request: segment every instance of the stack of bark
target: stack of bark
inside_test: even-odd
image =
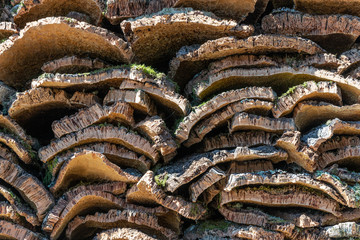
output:
[[[134,0],[23,0],[3,3],[7,16],[0,15],[0,102],[3,113],[0,118],[0,238],[11,239],[270,239],[346,239],[360,237],[360,88],[360,49],[358,44],[360,32],[360,0],[314,0]]]

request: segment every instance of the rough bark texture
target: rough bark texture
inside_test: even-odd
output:
[[[128,103],[136,110],[142,113],[152,116],[156,115],[157,112],[156,107],[151,99],[148,94],[141,90],[137,89],[135,91],[127,90],[119,90],[111,89],[107,94],[104,99],[103,102],[104,105],[111,105],[119,101],[127,102]]]
[[[140,62],[147,64],[151,63],[155,65],[170,59],[175,56],[175,54],[183,45],[199,44],[212,39],[229,36],[233,36],[241,38],[245,38],[251,35],[255,29],[251,26],[247,25],[240,25],[236,22],[232,20],[222,20],[210,13],[198,11],[194,11],[190,8],[188,9],[170,9],[151,15],[123,21],[120,25],[124,33],[125,37],[130,44],[135,54],[135,59]]]
[[[19,35],[0,45],[0,68],[1,72],[0,77],[6,83],[17,88],[22,88],[26,82],[40,73],[41,66],[46,62],[55,58],[60,58],[68,55],[81,54],[85,52],[94,57],[98,57],[104,60],[122,62],[128,63],[132,57],[132,52],[127,43],[112,33],[104,29],[97,27],[72,19],[68,20],[67,18],[61,17],[56,18],[50,17],[33,22],[28,24],[24,29],[20,31]],[[77,41],[76,44],[70,44],[73,38],[78,38],[81,37],[82,41]],[[39,39],[39,35],[44,36]]]
[[[18,33],[17,27],[14,23],[10,22],[0,22],[0,40],[5,39],[9,37],[14,34]]]
[[[294,0],[295,6],[296,9],[305,12],[313,14],[347,14],[356,16],[360,16],[360,9],[357,0],[342,1],[332,0],[328,1],[324,3],[323,1],[319,0]]]
[[[250,161],[240,162],[233,161],[235,162],[231,162],[229,169],[227,172],[227,175],[231,174],[246,173],[251,173],[265,171],[274,170],[274,167],[271,161],[269,160],[254,160]]]
[[[128,228],[112,228],[114,229],[107,230],[100,233],[96,235],[93,239],[96,240],[117,240],[121,239],[126,240],[134,240],[138,239],[149,240],[155,240],[157,239],[136,229]]]
[[[20,225],[6,221],[2,220],[0,220],[0,236],[4,237],[6,239],[18,239],[37,240],[45,240],[46,238],[37,233],[35,233],[25,228]]]
[[[257,36],[252,36],[246,39],[237,39],[233,37],[226,37],[208,41],[200,46],[198,45],[187,46],[180,49],[175,58],[171,60],[169,76],[180,85],[183,86],[192,79],[194,75],[201,71],[205,67],[208,61],[218,59],[232,55],[245,53],[250,54],[282,53],[298,53],[313,54],[325,52],[325,51],[312,41],[296,37],[291,37],[272,35],[259,35]]]

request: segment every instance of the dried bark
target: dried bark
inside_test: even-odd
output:
[[[97,59],[88,58],[90,57],[83,58],[76,56],[68,56],[61,58],[44,63],[42,67],[41,68],[42,71],[46,73],[74,74],[82,72],[88,72],[93,71],[99,69],[106,68],[110,67],[110,65],[101,60],[96,58]]]
[[[103,154],[113,163],[122,167],[129,167],[134,168],[138,170],[143,173],[150,169],[152,162],[151,160],[142,155],[140,156],[136,153],[127,149],[120,145],[113,144],[105,142],[97,143],[83,145],[76,147],[56,155],[56,160],[51,161],[52,171],[51,173],[53,177],[55,177],[63,164],[71,159],[75,153],[81,152],[85,150],[94,151]]]
[[[295,6],[296,9],[303,12],[314,14],[347,14],[356,16],[360,16],[360,9],[357,0],[343,0],[339,1],[335,0],[331,0],[327,1],[324,5],[324,2],[320,0],[294,0]]]
[[[186,9],[170,9],[150,15],[146,15],[135,19],[130,19],[123,21],[120,25],[124,33],[125,37],[130,44],[135,54],[135,59],[140,62],[147,64],[160,64],[170,59],[176,55],[176,51],[185,45],[194,44],[199,44],[211,39],[215,39],[227,36],[234,36],[240,38],[245,38],[249,36],[254,32],[254,27],[247,25],[240,25],[236,22],[232,20],[222,20],[211,13]]]
[[[360,50],[356,48],[354,48],[342,53],[341,54],[339,57],[342,61],[342,64],[340,65],[338,69],[338,73],[339,73],[346,76],[350,75],[350,76],[355,73],[356,73],[356,70],[359,65],[360,59]]]
[[[317,44],[311,41],[297,37],[291,37],[275,35],[260,35],[256,36],[252,36],[246,39],[237,39],[233,37],[227,37],[208,41],[201,45],[186,46],[181,48],[178,52],[176,57],[171,60],[169,76],[170,77],[181,86],[183,86],[192,79],[194,75],[198,73],[207,66],[208,61],[212,61],[232,55],[241,54],[255,54],[257,55],[273,53],[302,53],[311,55],[324,52]]]
[[[213,130],[219,127],[226,125],[229,119],[233,118],[237,114],[243,112],[256,112],[257,114],[266,115],[270,112],[274,104],[270,102],[249,99],[245,99],[237,102],[232,103],[214,113],[207,118],[202,120],[191,130],[190,135],[187,140],[183,145],[189,147],[196,143],[201,142],[205,136]]]
[[[86,14],[91,19],[90,23],[95,25],[99,25],[101,21],[102,17],[102,9],[100,1],[94,0],[88,1],[78,0],[70,2],[64,1],[60,3],[55,0],[43,0],[37,1],[29,0],[25,0],[21,6],[20,10],[17,13],[14,18],[15,23],[21,28],[25,27],[26,23],[38,20],[39,19],[47,17],[60,16],[65,16],[71,12],[77,12]]]
[[[157,238],[155,238],[136,229],[126,228],[112,228],[114,229],[107,230],[97,234],[98,235],[92,239],[95,240],[116,240],[120,239],[127,240],[134,240],[138,239],[147,240],[157,240]]]
[[[325,152],[321,154],[319,159],[319,163],[318,163],[321,169],[322,169],[332,164],[337,163],[355,163],[356,165],[356,161],[360,156],[360,146],[354,146],[356,147],[350,146],[346,146],[346,147],[338,149],[334,151],[331,151]]]
[[[310,101],[305,101],[300,103],[295,107],[293,112],[293,116],[295,124],[300,131],[308,130],[310,127],[314,127],[318,125],[334,118],[338,118],[342,120],[349,121],[354,121],[359,120],[360,108],[360,104],[356,104],[343,106],[337,106],[326,102]]]
[[[165,207],[178,213],[184,217],[189,219],[196,220],[200,219],[205,214],[207,210],[203,208],[201,204],[188,202],[181,197],[168,195],[158,186],[154,179],[154,174],[152,171],[148,171],[139,181],[139,182],[130,189],[127,194],[126,198],[128,202],[133,202],[150,205],[159,204]]]
[[[131,169],[122,169],[116,165],[110,162],[103,154],[97,152],[85,150],[84,151],[76,153],[67,161],[63,165],[60,170],[50,189],[50,190],[56,197],[60,193],[69,188],[69,186],[73,185],[81,180],[84,180],[90,182],[95,180],[100,182],[113,181],[118,181],[128,183],[135,183],[139,180],[141,175],[137,172],[131,171]]]
[[[324,153],[324,152],[338,149],[343,148],[347,146],[351,146],[354,147],[360,145],[360,138],[357,136],[336,136],[334,137],[329,139],[322,143],[318,149],[319,154]]]
[[[165,108],[171,110],[176,114],[181,116],[185,116],[190,112],[191,106],[188,100],[184,97],[176,92],[155,84],[153,84],[150,82],[141,82],[129,81],[125,81],[120,85],[120,89],[131,90],[135,90],[140,89],[148,94],[156,103],[160,105],[159,109]]]
[[[36,214],[40,221],[43,219],[47,211],[53,206],[54,202],[52,195],[50,194],[38,179],[27,173],[20,167],[6,160],[0,160],[0,178],[4,181],[9,184],[13,187],[20,193],[22,198],[36,211]]]
[[[349,238],[360,237],[360,225],[355,222],[349,222],[345,223],[340,223],[336,225],[328,227],[327,227],[323,230],[323,234],[331,238]]]
[[[18,32],[17,27],[14,23],[10,22],[2,22],[1,20],[0,25],[0,40],[5,39],[9,37],[14,34],[17,34]]]
[[[333,137],[333,135],[356,135],[360,133],[360,123],[355,121],[343,121],[337,118],[328,121],[327,123],[314,128],[306,134],[302,136],[302,141],[307,143],[307,145],[311,148],[316,151],[320,146],[322,143],[329,139]]]
[[[133,116],[134,109],[128,103],[124,102],[117,102],[110,106],[103,106],[96,104],[86,109],[82,109],[78,112],[70,116],[66,116],[59,120],[54,121],[51,126],[53,131],[56,138],[59,138],[67,134],[78,131],[95,124],[99,124],[105,122],[112,122],[119,123],[123,124],[127,126],[133,126],[135,123]]]
[[[231,174],[246,173],[252,173],[256,172],[265,171],[274,170],[274,167],[271,161],[269,160],[252,160],[254,161],[236,162],[237,161],[231,162],[231,163],[229,168],[227,172],[227,175]]]
[[[148,115],[153,116],[157,114],[157,110],[155,105],[149,95],[143,91],[138,89],[134,91],[126,90],[117,90],[113,89],[108,92],[103,101],[104,106],[105,105],[111,105],[119,101],[127,102],[128,103],[136,110],[144,114]]]
[[[287,162],[289,163],[294,162],[306,170],[312,172],[316,170],[318,166],[317,164],[318,154],[313,150],[301,142],[301,133],[298,131],[286,131],[276,143],[276,146],[285,150],[288,154],[288,158]]]
[[[30,146],[23,143],[23,142],[11,134],[3,133],[5,132],[0,132],[0,143],[6,146],[10,149],[16,154],[17,158],[13,158],[13,154],[12,154],[5,150],[3,152],[4,154],[9,155],[10,159],[8,160],[16,160],[14,162],[15,164],[17,159],[18,159],[27,164],[29,164],[34,163],[31,155],[28,148],[26,147]],[[31,146],[30,149],[31,151]]]
[[[229,125],[229,132],[232,133],[236,131],[243,130],[259,130],[281,134],[285,131],[290,130],[296,130],[296,127],[294,123],[293,119],[287,118],[280,118],[276,119],[274,118],[264,117],[252,114],[244,113],[236,113],[232,119]]]
[[[23,227],[20,225],[3,220],[0,220],[0,235],[6,239],[18,239],[37,240],[45,240],[46,238],[37,233],[33,232],[28,229]]]
[[[28,24],[24,29],[20,31],[19,35],[0,45],[0,79],[10,86],[18,88],[23,88],[26,82],[32,78],[37,77],[43,64],[51,60],[71,55],[78,55],[85,52],[93,56],[107,61],[124,62],[128,63],[132,57],[133,54],[128,44],[114,34],[102,28],[96,27],[89,24],[72,19],[69,20],[63,17],[50,17],[33,22]],[[69,44],[75,39],[81,38],[83,41],[76,41],[76,44]],[[40,34],[43,37],[39,38]]]
[[[346,15],[312,15],[299,12],[289,11],[281,11],[265,16],[262,20],[262,28],[266,33],[277,34],[292,35],[299,36],[310,39],[317,43],[328,51],[340,53],[350,48],[355,42],[360,33],[360,19],[357,17]]]
[[[72,96],[66,92],[62,90],[54,90],[47,88],[39,88],[35,89],[31,89],[17,95],[16,100],[12,104],[9,109],[9,114],[11,118],[12,118],[21,124],[28,122],[32,118],[41,112],[45,112],[49,110],[56,109],[77,109],[90,106],[98,102],[98,98],[94,95],[90,93],[85,93],[75,92]]]
[[[270,101],[274,101],[276,97],[276,93],[270,88],[256,87],[249,87],[240,89],[227,91],[217,95],[205,103],[194,108],[192,112],[181,121],[175,133],[177,139],[180,143],[187,140],[191,130],[199,121],[209,116],[215,112],[228,105],[232,103],[238,102],[245,99],[257,99]]]
[[[162,118],[158,116],[153,116],[155,117],[148,118],[136,124],[135,129],[141,132],[150,139],[151,139],[154,144],[156,149],[160,152],[163,158],[164,162],[168,162],[176,156],[178,147],[174,139]]]
[[[66,135],[58,139],[52,141],[49,146],[42,147],[39,151],[39,157],[42,162],[47,162],[54,158],[57,154],[63,151],[82,145],[91,143],[104,142],[112,143],[122,145],[127,148],[133,151],[138,153],[143,154],[151,159],[155,164],[159,158],[159,154],[149,141],[142,137],[132,132],[128,129],[124,127],[106,126],[91,126],[77,132]]]
[[[69,239],[78,239],[83,238],[87,236],[92,236],[94,232],[100,229],[110,229],[114,226],[124,228],[131,228],[139,230],[143,232],[152,236],[156,235],[155,236],[160,239],[177,239],[177,235],[171,230],[164,227],[159,224],[159,219],[155,215],[137,210],[127,209],[122,211],[120,210],[111,210],[106,213],[97,213],[93,215],[87,215],[84,217],[77,216],[69,223],[66,232],[66,237]]]
[[[296,86],[294,90],[290,92],[290,93],[280,97],[277,101],[272,111],[275,118],[283,117],[290,114],[299,102],[306,100],[321,100],[326,102],[330,102],[341,106],[342,104],[341,90],[336,83],[328,82],[318,82],[308,81],[310,82],[305,82],[301,85]]]
[[[353,104],[358,102],[359,86],[360,82],[356,79],[342,77],[342,76],[326,70],[322,70],[311,67],[305,67],[295,68],[284,65],[280,67],[276,67],[257,69],[244,69],[238,68],[225,70],[210,76],[207,80],[200,83],[193,89],[195,96],[201,99],[205,98],[212,94],[229,89],[229,88],[242,87],[250,84],[258,86],[272,86],[276,92],[285,92],[293,86],[305,82],[306,80],[325,81],[334,81],[342,90],[344,103]]]
[[[76,74],[68,74],[67,72],[64,74],[44,74],[33,80],[32,83],[32,88],[41,87],[46,87],[66,89],[82,91],[84,88],[88,91],[105,89],[106,90],[112,87],[117,89],[123,81],[128,80],[143,83],[152,83],[162,88],[170,89],[168,91],[175,91],[176,86],[164,76],[159,77],[157,76],[153,76],[136,67],[128,66],[121,66],[119,67],[113,67],[86,73],[88,72],[82,73],[76,72]]]
[[[340,167],[336,164],[333,164],[332,166],[326,169],[323,170],[328,173],[338,177],[339,178],[343,181],[351,183],[360,183],[360,173],[352,171],[347,170],[349,169],[343,168],[338,168]]]
[[[205,137],[203,140],[201,145],[198,150],[200,152],[207,152],[215,150],[231,148],[234,148],[238,146],[245,147],[245,146],[252,147],[260,145],[274,145],[278,135],[272,133],[268,133],[261,131],[250,131],[248,132],[238,132],[231,134],[226,133],[217,135],[213,137]]]
[[[285,186],[287,187],[275,188],[257,187],[248,188],[244,188],[238,189],[228,192],[223,191],[221,194],[221,200],[220,205],[222,206],[229,203],[235,202],[250,203],[264,206],[273,207],[301,207],[308,208],[330,213],[336,216],[341,216],[341,212],[339,212],[339,205],[335,200],[328,198],[322,194],[314,194],[314,193],[304,189],[297,186]]]

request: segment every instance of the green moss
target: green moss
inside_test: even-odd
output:
[[[223,221],[209,220],[207,221],[205,221],[198,225],[198,231],[202,232],[210,230],[225,230],[231,226],[231,223],[227,221]]]
[[[166,180],[167,182],[169,176],[168,176],[167,172],[165,175],[157,175],[154,177],[155,181],[156,182],[158,186],[163,187],[165,187],[166,183]]]
[[[306,88],[308,86],[308,82],[305,82],[299,85],[294,86],[288,89],[287,92],[283,93],[280,97],[281,98],[289,95],[294,93],[297,87],[302,86]]]
[[[193,216],[196,216],[200,214],[201,213],[199,205],[197,203],[193,203],[190,210],[190,214]]]
[[[51,160],[46,163],[46,170],[45,175],[43,181],[43,183],[47,186],[51,185],[52,175],[54,169],[57,165],[59,160],[57,155],[55,158]]]

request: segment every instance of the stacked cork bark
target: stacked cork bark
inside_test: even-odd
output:
[[[0,116],[0,239],[95,239],[102,240],[129,239],[277,239],[360,239],[360,0],[244,0],[106,0],[5,0],[0,3],[0,101],[2,112]]]

